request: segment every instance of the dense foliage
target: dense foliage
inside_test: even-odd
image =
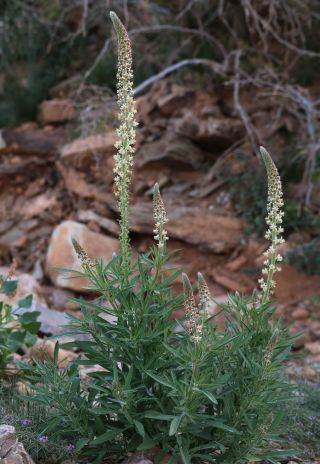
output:
[[[40,313],[35,311],[27,312],[23,314],[17,314],[17,310],[10,304],[0,301],[0,376],[2,370],[6,368],[12,357],[12,355],[24,346],[30,346],[34,344],[40,325],[37,318]],[[18,280],[11,280],[10,274],[6,279],[1,278],[0,294],[11,295],[17,290]],[[32,294],[17,302],[17,308],[29,308],[32,303]]]

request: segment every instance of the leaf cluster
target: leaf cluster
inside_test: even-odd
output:
[[[30,346],[35,342],[36,336],[40,327],[40,324],[37,320],[39,312],[28,312],[18,315],[11,305],[0,300],[0,372],[5,369],[13,353],[15,353],[25,345]],[[0,289],[0,294],[11,295],[17,290],[18,281],[6,279],[2,283]],[[29,295],[17,303],[17,308],[29,308],[32,303],[32,295]]]
[[[82,351],[83,356],[64,371],[58,371],[58,344],[55,362],[39,362],[29,375],[34,385],[33,400],[59,412],[47,422],[46,429],[68,437],[78,437],[77,450],[85,457],[98,462],[107,456],[116,460],[133,451],[156,449],[156,463],[169,453],[171,463],[209,462],[244,463],[249,461],[276,457],[278,452],[270,447],[270,442],[276,439],[276,431],[281,423],[281,414],[274,412],[275,404],[288,399],[290,389],[279,375],[280,365],[289,353],[291,340],[278,323],[273,322],[274,306],[258,304],[255,298],[247,299],[236,295],[221,309],[226,319],[225,330],[218,330],[215,317],[203,316],[203,328],[201,340],[197,341],[189,334],[187,317],[174,320],[174,311],[182,307],[184,297],[172,291],[181,270],[169,266],[169,257],[154,249],[148,254],[139,256],[126,280],[121,279],[121,259],[117,255],[107,265],[97,260],[94,266],[85,264],[82,275],[88,277],[92,288],[99,292],[100,298],[94,302],[77,300],[82,308],[82,318],[70,317],[67,334],[82,334],[84,340],[65,345]],[[81,374],[81,365],[94,366],[93,371],[85,380]]]

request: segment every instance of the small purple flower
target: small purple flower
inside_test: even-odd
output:
[[[39,441],[41,444],[46,444],[49,440],[48,436],[40,436]]]
[[[67,452],[72,453],[75,449],[75,445],[71,444],[70,444],[65,447],[65,448]]]
[[[33,421],[30,419],[26,419],[21,421],[21,425],[25,426],[29,426],[33,424]]]

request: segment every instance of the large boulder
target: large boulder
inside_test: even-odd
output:
[[[86,291],[84,287],[88,287],[88,281],[84,278],[68,279],[69,274],[52,268],[64,268],[82,271],[81,263],[73,247],[72,242],[73,237],[81,245],[91,259],[101,259],[107,263],[112,257],[113,253],[119,253],[119,243],[117,239],[91,231],[88,227],[77,222],[68,220],[63,222],[54,229],[49,246],[46,258],[46,272],[53,284],[59,287],[68,288],[77,291]]]

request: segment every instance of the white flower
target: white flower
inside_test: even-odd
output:
[[[264,262],[264,267],[261,273],[266,276],[266,280],[262,278],[259,282],[263,293],[262,298],[262,302],[268,301],[271,293],[275,286],[273,278],[274,272],[281,270],[275,263],[282,261],[282,256],[277,253],[277,246],[285,241],[281,236],[283,229],[281,226],[283,220],[284,212],[280,209],[283,205],[281,180],[277,169],[269,153],[262,147],[260,147],[260,152],[263,160],[266,167],[268,179],[268,197],[266,222],[268,226],[268,229],[265,235],[266,238],[272,242],[268,250],[263,254],[269,258],[269,259]]]

